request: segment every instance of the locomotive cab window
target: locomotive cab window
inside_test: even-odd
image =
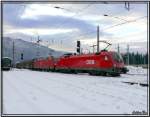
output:
[[[116,53],[113,54],[113,59],[117,61],[118,62],[123,62],[123,59],[121,55],[122,54]]]

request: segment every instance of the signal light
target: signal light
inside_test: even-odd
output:
[[[80,41],[77,41],[77,53],[81,54],[80,53]]]
[[[77,53],[80,53],[80,48],[77,48]]]
[[[77,47],[80,47],[80,41],[77,41]]]
[[[23,60],[23,53],[21,53],[21,60]]]

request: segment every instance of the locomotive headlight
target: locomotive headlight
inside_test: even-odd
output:
[[[116,67],[116,64],[114,64],[114,67]]]
[[[104,60],[107,61],[108,59],[107,55],[106,57],[105,55]]]

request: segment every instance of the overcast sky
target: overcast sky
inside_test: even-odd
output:
[[[74,52],[76,51],[76,41],[79,40],[81,41],[83,52],[87,52],[88,50],[92,51],[91,45],[96,44],[96,32],[98,24],[100,28],[100,40],[105,40],[113,44],[112,45],[109,50],[117,50],[117,46],[119,43],[121,52],[126,52],[128,43],[130,46],[130,51],[143,53],[147,52],[147,4],[130,4],[130,10],[125,9],[125,3],[119,4],[100,4],[96,3],[90,4],[43,4],[39,3],[37,4],[3,4],[3,26],[4,36],[23,39],[27,41],[31,41],[36,42],[38,34],[42,41],[41,44],[57,50],[61,50],[65,51]],[[103,49],[106,45],[100,43],[100,49]]]

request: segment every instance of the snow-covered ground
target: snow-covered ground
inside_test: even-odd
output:
[[[141,67],[127,66],[127,67],[129,70],[128,74],[134,74],[147,75],[147,69],[144,69]]]
[[[3,71],[3,104],[4,114],[132,114],[133,111],[138,111],[142,112],[143,111],[147,112],[147,108],[148,104],[147,100],[148,96],[147,91],[148,87],[143,87],[137,84],[131,85],[127,83],[122,82],[127,82],[148,83],[147,72],[146,68],[142,73],[133,69],[138,69],[130,66],[128,68],[132,70],[127,74],[123,74],[119,77],[111,77],[95,76],[91,76],[87,74],[69,74],[49,72],[32,71],[23,69],[14,69],[10,71]]]

